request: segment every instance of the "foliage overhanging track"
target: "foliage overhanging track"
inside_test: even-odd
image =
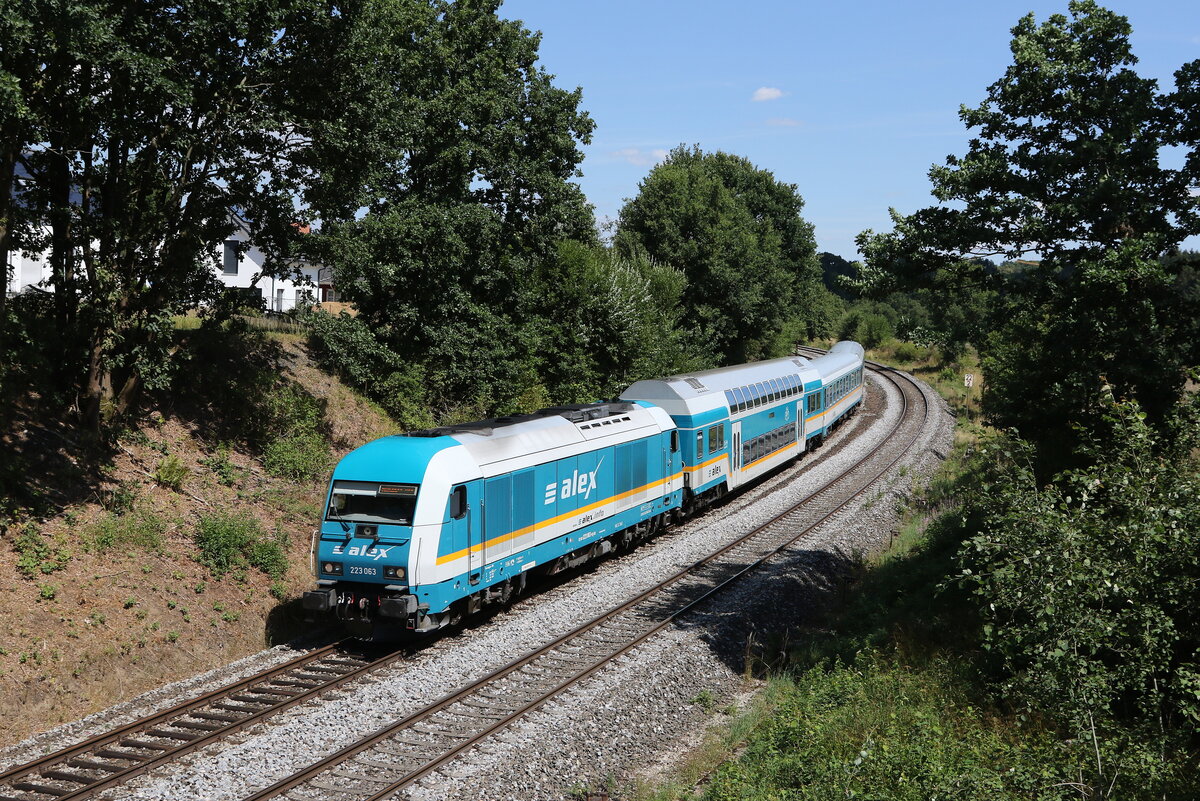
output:
[[[902,407],[897,423],[874,452],[788,510],[624,604],[598,616],[553,641],[420,710],[344,748],[245,799],[251,801],[282,798],[297,788],[359,801],[380,801],[438,770],[479,743],[584,680],[731,585],[832,518],[892,470],[909,453],[925,429],[930,412],[924,393],[913,379],[884,366],[868,362],[868,366],[899,389]]]
[[[346,640],[325,646],[192,699],[0,773],[0,801],[31,801],[50,797],[65,801],[89,796],[263,720],[275,714],[405,656],[405,652],[366,649],[354,641]]]

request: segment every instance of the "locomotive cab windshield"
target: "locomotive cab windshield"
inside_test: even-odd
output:
[[[325,520],[337,522],[408,526],[412,526],[416,503],[418,486],[413,484],[381,484],[374,482],[335,481],[331,491],[329,505]]]

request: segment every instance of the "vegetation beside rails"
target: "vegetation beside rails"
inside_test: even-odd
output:
[[[961,424],[956,451],[902,510],[902,524],[889,550],[867,562],[825,620],[761,638],[747,673],[767,680],[759,700],[715,727],[671,783],[636,789],[642,801],[703,797],[708,801],[779,798],[980,799],[1193,799],[1197,712],[1193,663],[1198,630],[1185,600],[1198,578],[1193,556],[1200,544],[1200,473],[1196,465],[1197,404],[1181,405],[1173,444],[1154,432],[1135,405],[1109,399],[1110,435],[1106,460],[1088,456],[1091,466],[1039,486],[1032,475],[1026,446],[1015,438]]]

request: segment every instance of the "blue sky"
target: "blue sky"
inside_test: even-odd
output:
[[[965,151],[969,135],[957,116],[960,104],[977,105],[1011,62],[1010,29],[1031,10],[1040,23],[1053,13],[1067,13],[1067,3],[1024,0],[820,3],[761,0],[750,3],[667,0],[506,0],[499,13],[542,33],[541,64],[562,88],[583,87],[583,106],[598,124],[591,144],[586,147],[581,184],[600,218],[615,216],[657,160],[679,143],[742,155],[783,181],[796,184],[806,203],[804,216],[815,225],[818,248],[857,259],[854,236],[863,229],[887,230],[889,205],[906,214],[934,202],[929,192],[928,167]],[[1200,56],[1200,1],[1111,0],[1103,5],[1130,18],[1138,72],[1170,87],[1177,67]]]

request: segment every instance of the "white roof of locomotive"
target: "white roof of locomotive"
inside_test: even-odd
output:
[[[489,475],[495,473],[486,467],[515,459],[536,464],[548,458],[560,458],[597,448],[596,440],[609,440],[616,443],[645,436],[652,431],[670,430],[675,427],[669,416],[660,409],[632,405],[629,409],[577,421],[558,414],[550,414],[533,418],[519,417],[510,422],[499,420],[491,427],[476,425],[475,431],[466,425],[457,430],[451,425],[446,435],[463,446],[474,461]],[[550,456],[546,451],[561,451]]]

